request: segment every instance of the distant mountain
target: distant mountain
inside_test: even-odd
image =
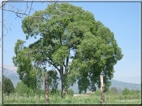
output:
[[[112,87],[116,87],[118,89],[124,90],[122,89],[127,88],[131,90],[132,89],[136,90],[140,90],[140,84],[136,84],[130,83],[119,81],[112,79],[111,82],[112,82],[110,88]],[[3,73],[6,77],[10,78],[12,82],[14,85],[15,88],[17,84],[19,82],[20,82],[19,76],[15,69],[12,68],[11,70],[6,68],[3,68]],[[78,93],[79,89],[78,91],[78,87],[77,83],[72,86],[70,88],[74,90],[75,93]],[[58,88],[60,89],[61,87],[61,83],[59,82]]]
[[[140,84],[137,84],[125,82],[119,81],[112,79],[111,82],[111,86],[109,87],[114,87],[119,88],[123,90],[125,88],[127,88],[131,90],[133,89],[134,90],[140,90],[141,89]]]
[[[14,86],[15,87],[16,87],[18,82],[20,82],[19,76],[17,72],[15,71],[17,70],[11,70],[4,68],[3,67],[2,73],[3,71],[3,75],[11,80]]]

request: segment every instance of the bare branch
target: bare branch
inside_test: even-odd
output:
[[[32,8],[33,1],[32,1],[29,12],[29,16]]]
[[[36,11],[33,7],[33,1],[31,1],[31,5],[30,3],[29,5],[27,0],[25,7],[26,5],[25,9],[24,6],[22,9],[18,8],[14,7],[16,6],[10,5],[8,2],[7,4],[8,0],[7,0],[5,1],[4,1],[0,7],[1,8],[2,8],[2,10],[9,12],[13,12],[15,14],[16,18],[24,18],[22,17],[27,16],[39,18],[44,18],[41,16],[30,16],[32,10]],[[68,12],[68,11],[70,7],[69,6],[65,12],[57,8],[56,7],[56,3],[59,1],[55,0],[49,0],[45,1],[41,1],[41,3],[43,3],[47,5],[49,5],[49,3],[55,4],[54,5],[57,12],[58,10],[59,14],[55,15],[51,15],[51,17],[61,17],[65,15],[74,15],[78,13],[78,11],[77,11],[73,13]],[[8,7],[3,8],[2,7],[3,7],[6,3]],[[8,27],[7,29],[5,25],[4,28],[6,28],[6,31],[8,29]],[[4,23],[4,20],[3,21]]]
[[[52,65],[59,71],[61,70],[56,66],[56,65],[51,58],[45,60],[47,61],[47,62]]]
[[[15,13],[16,15],[17,16],[21,18],[19,15],[20,14],[27,15],[29,15],[23,12],[16,11],[9,9],[11,10],[3,8],[3,10]]]

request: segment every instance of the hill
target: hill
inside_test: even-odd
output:
[[[140,89],[140,84],[137,84],[125,82],[119,81],[112,79],[111,82],[112,83],[110,87],[114,87],[119,88],[123,90],[125,88],[129,88],[130,90],[134,89],[135,90],[140,90],[141,88]]]

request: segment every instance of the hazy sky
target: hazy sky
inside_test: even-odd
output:
[[[140,2],[69,2],[72,4],[77,6],[81,6],[84,10],[90,11],[94,16],[95,20],[100,21],[113,32],[119,46],[122,50],[122,52],[124,55],[123,59],[119,61],[118,62],[115,66],[114,69],[115,67],[114,79],[127,82],[138,83],[140,82],[140,65],[141,67],[140,60],[140,50],[141,40],[140,33],[141,29],[140,28],[140,12]],[[6,34],[7,35],[3,37],[3,64],[6,65],[14,66],[13,62],[12,61],[12,57],[15,56],[14,51],[14,47],[17,40],[18,39],[26,40],[24,39],[26,39],[25,35],[22,30],[21,25],[21,20],[23,19],[17,18],[16,19],[16,15],[13,13],[8,12],[4,12],[3,16],[5,20],[5,24],[6,26],[11,28],[11,32],[10,30],[7,31],[4,27],[4,34]],[[43,3],[34,2],[33,4],[33,8],[37,10],[45,9],[47,4]],[[10,5],[13,5],[18,8],[24,8],[25,4],[24,2],[18,3],[20,2],[14,2]],[[25,42],[30,43],[34,41],[34,39],[31,39]]]

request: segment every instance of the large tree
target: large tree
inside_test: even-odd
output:
[[[63,92],[65,88],[67,88],[75,82],[78,81],[80,91],[85,90],[89,88],[93,91],[98,87],[100,86],[99,77],[100,74],[104,74],[104,84],[109,83],[109,80],[113,77],[114,69],[114,65],[122,58],[121,49],[119,48],[112,32],[100,22],[95,20],[94,15],[88,11],[83,10],[81,7],[77,7],[70,4],[64,3],[58,4],[52,4],[48,6],[45,10],[41,10],[36,12],[32,15],[24,18],[22,22],[22,29],[26,35],[27,41],[31,36],[39,39],[27,47],[24,46],[21,50],[15,49],[19,51],[13,59],[19,63],[22,62],[24,65],[24,60],[20,59],[23,57],[16,58],[21,52],[26,60],[30,62],[28,65],[32,65],[44,70],[47,71],[46,66],[47,65],[53,66],[58,73],[59,73],[61,81],[62,95],[63,98]],[[84,80],[88,81],[88,85],[85,84],[81,84],[81,80]],[[22,66],[17,64],[18,68],[21,69]],[[20,73],[25,70],[19,70]]]

